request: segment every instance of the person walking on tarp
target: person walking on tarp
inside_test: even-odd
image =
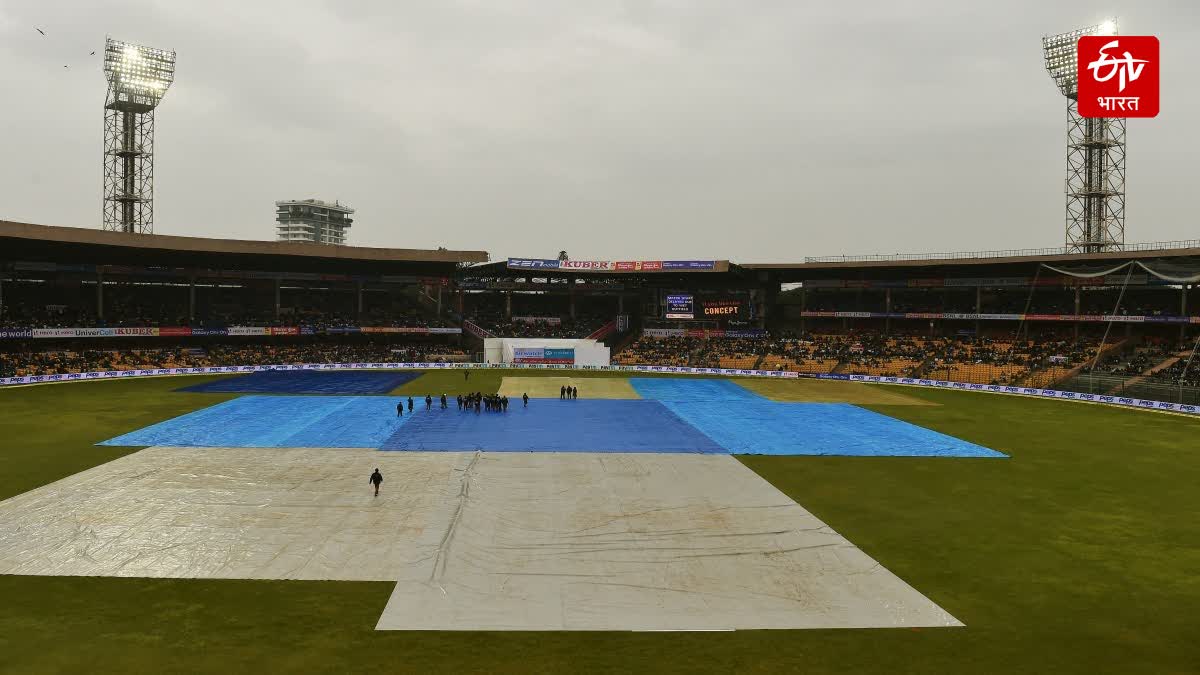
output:
[[[408,411],[410,414],[413,412],[414,406],[414,402],[412,397],[410,396],[407,400],[407,405]]]
[[[425,397],[426,408],[427,406],[427,411],[432,409],[431,408],[432,404],[432,400],[431,395],[426,394],[428,395]]]
[[[397,405],[396,410],[397,408],[397,417],[402,417],[404,410],[404,403],[402,399]]]
[[[523,393],[522,399],[523,401],[523,407],[527,408],[529,399],[527,393]]]
[[[443,393],[440,398],[440,405],[441,409],[448,409],[447,396]]]
[[[381,483],[383,482],[383,478],[378,468],[376,468],[369,478],[369,483],[374,486],[374,496],[378,496]]]

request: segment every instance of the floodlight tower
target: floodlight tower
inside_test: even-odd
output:
[[[104,55],[104,70],[108,84],[105,107],[103,229],[135,233],[153,233],[153,155],[154,111],[174,79],[175,52],[131,44],[107,38]]]
[[[1066,150],[1067,175],[1065,184],[1066,202],[1066,225],[1065,244],[1068,252],[1098,252],[1122,250],[1124,246],[1125,167],[1126,124],[1124,118],[1083,118],[1078,113],[1077,43],[1081,36],[1117,34],[1116,21],[1110,20],[1097,25],[1057,35],[1043,37],[1045,67],[1067,101],[1068,126]]]

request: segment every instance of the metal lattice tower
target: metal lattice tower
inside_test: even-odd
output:
[[[1072,252],[1098,252],[1123,250],[1125,237],[1125,154],[1126,126],[1124,118],[1083,118],[1077,111],[1077,44],[1080,37],[1087,35],[1116,35],[1116,21],[1107,21],[1101,24],[1070,32],[1042,38],[1046,68],[1061,92],[1067,99],[1068,126],[1066,147],[1065,214],[1065,247]]]
[[[105,104],[103,229],[135,233],[153,233],[153,175],[154,111],[174,79],[175,53],[117,41],[110,38],[106,40],[104,68],[108,84]]]
[[[1070,99],[1067,108],[1068,112],[1066,198],[1066,248],[1072,252],[1098,252],[1122,250],[1124,246],[1125,166],[1125,146],[1126,124],[1124,118],[1085,118],[1078,115],[1076,100]]]

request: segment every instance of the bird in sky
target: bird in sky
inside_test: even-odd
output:
[[[41,29],[36,27],[35,28],[41,35],[45,36],[45,32]]]
[[[90,55],[95,55],[95,53],[97,52],[94,51],[90,52]]]

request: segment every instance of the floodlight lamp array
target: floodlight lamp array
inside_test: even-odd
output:
[[[175,52],[127,43],[109,38],[106,42],[104,64],[104,71],[109,82],[118,92],[148,98],[156,102],[164,95],[173,81],[175,62]]]
[[[1116,21],[1109,20],[1100,24],[1057,35],[1043,37],[1043,46],[1046,69],[1064,96],[1074,98],[1077,94],[1078,75],[1077,70],[1077,43],[1081,37],[1095,35],[1115,35],[1117,31]]]

